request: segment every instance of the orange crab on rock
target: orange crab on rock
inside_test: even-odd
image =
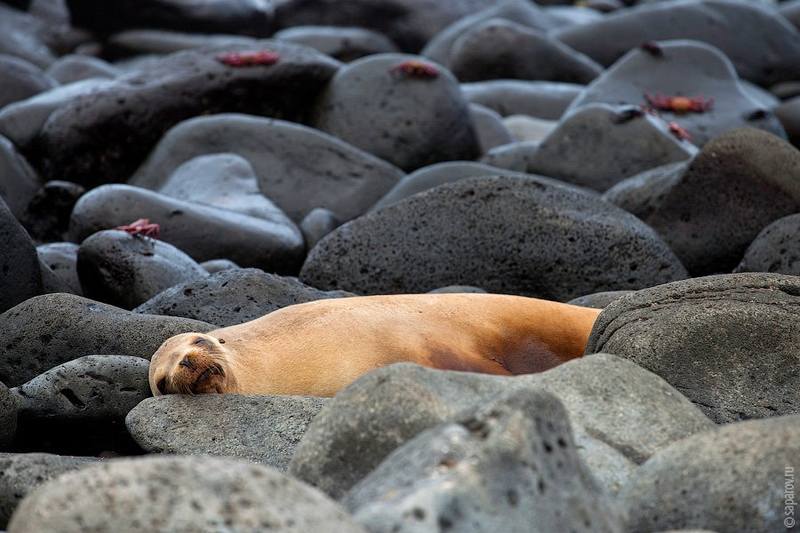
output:
[[[680,114],[692,112],[695,113],[703,113],[711,110],[715,101],[711,98],[705,98],[701,96],[694,97],[680,96],[651,95],[645,92],[644,97],[650,107],[659,111],[666,111]]]
[[[135,221],[128,225],[119,226],[114,229],[126,232],[134,236],[143,236],[157,239],[160,234],[160,225],[155,223],[150,223],[150,219],[143,218]]]

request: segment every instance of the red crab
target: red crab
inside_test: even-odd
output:
[[[675,122],[669,122],[668,127],[669,131],[677,138],[681,140],[685,140],[687,141],[691,140],[691,135],[685,129]]]
[[[426,62],[418,60],[408,60],[398,64],[391,68],[390,72],[394,74],[399,74],[408,77],[423,79],[434,79],[438,77],[439,71],[436,67]]]
[[[667,111],[680,114],[691,112],[698,113],[703,113],[709,111],[713,106],[713,99],[707,99],[701,96],[695,97],[677,96],[651,95],[645,92],[644,96],[649,106],[660,111]]]
[[[232,67],[247,67],[273,65],[279,61],[280,55],[276,52],[268,50],[262,50],[258,51],[228,52],[215,56],[219,62]]]
[[[160,232],[160,225],[155,223],[150,223],[150,219],[143,218],[135,221],[128,225],[119,226],[113,229],[124,231],[134,236],[139,235],[158,239]]]

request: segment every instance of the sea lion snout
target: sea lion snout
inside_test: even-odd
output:
[[[224,363],[224,356],[220,353],[221,347],[216,344],[213,338],[199,334],[183,334],[175,337],[164,343],[151,360],[150,379],[151,389],[154,395],[220,393],[227,392],[227,375]]]

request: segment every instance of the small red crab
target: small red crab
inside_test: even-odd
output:
[[[119,226],[114,229],[126,232],[134,236],[139,235],[158,239],[160,232],[160,225],[155,223],[150,223],[150,219],[143,218],[135,221],[128,225]]]
[[[394,74],[399,74],[408,77],[423,79],[433,79],[437,78],[439,74],[439,70],[431,64],[420,60],[408,60],[398,64],[391,68],[390,72]]]
[[[699,97],[651,95],[645,92],[644,96],[649,106],[660,111],[667,111],[680,114],[691,112],[698,113],[703,113],[709,111],[713,106],[714,100],[710,98]]]
[[[669,122],[668,127],[669,131],[677,138],[681,140],[685,140],[687,141],[691,140],[691,136],[688,131],[675,122]]]
[[[232,67],[247,67],[273,65],[279,61],[280,55],[276,52],[268,50],[262,50],[258,51],[226,52],[215,57],[219,62]]]

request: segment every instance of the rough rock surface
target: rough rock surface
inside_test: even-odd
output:
[[[800,232],[800,215],[795,214],[779,219],[768,226],[755,238],[746,251],[741,261],[734,271],[739,272],[770,272],[800,276],[800,248],[797,237]]]
[[[0,307],[0,313],[27,299],[42,293],[42,282],[38,257],[35,247],[28,234],[18,222],[1,197],[0,200],[0,252]]]

